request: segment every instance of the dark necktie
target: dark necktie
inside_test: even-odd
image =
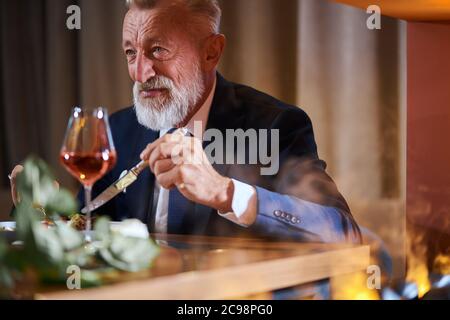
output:
[[[195,208],[195,204],[191,201],[184,197],[181,193],[177,188],[173,188],[169,193],[168,214],[168,227],[167,229],[169,234],[185,234],[189,233],[188,226],[188,216],[193,213]],[[172,129],[167,132],[172,133],[177,129]],[[188,134],[192,136],[189,132]]]

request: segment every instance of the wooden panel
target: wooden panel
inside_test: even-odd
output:
[[[408,143],[407,156],[407,214],[409,221],[415,224],[429,227],[450,234],[450,149],[448,145],[450,134],[450,23],[408,23],[408,102],[407,139]]]
[[[44,288],[36,297],[40,299],[205,299],[225,299],[246,296],[307,283],[340,275],[365,270],[369,264],[369,246],[312,244],[288,243],[273,243],[257,240],[172,236],[158,236],[159,242],[164,248],[153,269],[143,273],[121,278],[122,282],[98,288],[73,291]]]
[[[376,5],[380,6],[383,15],[389,16],[402,19],[420,21],[429,21],[450,20],[450,0],[333,0],[336,2],[347,4],[361,8],[365,10],[370,5]]]
[[[409,22],[408,27],[408,90],[407,150],[407,210],[408,234],[411,244],[411,254],[415,256],[418,261],[423,261],[431,271],[435,265],[435,259],[441,254],[447,255],[450,242],[450,152],[449,143],[450,127],[450,23],[415,23]]]

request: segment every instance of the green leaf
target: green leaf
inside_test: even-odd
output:
[[[0,298],[5,297],[9,291],[13,286],[13,280],[9,270],[7,266],[6,260],[7,254],[7,245],[3,238],[0,238]]]
[[[133,272],[149,268],[153,259],[158,254],[158,249],[149,239],[145,239],[125,237],[121,235],[114,235],[109,247],[103,248],[99,251],[102,258],[109,264],[121,270]]]
[[[35,223],[39,221],[41,217],[40,216],[37,210],[33,208],[32,204],[29,199],[24,199],[22,198],[20,203],[17,205],[15,213],[16,225],[16,230],[19,240],[25,241],[32,233],[32,227]]]
[[[81,275],[81,286],[82,288],[86,288],[98,286],[102,285],[102,272],[100,271],[82,270]]]
[[[67,223],[57,220],[55,229],[58,237],[60,239],[63,249],[67,251],[73,250],[82,246],[84,241],[82,234],[66,224]]]
[[[71,193],[68,190],[61,189],[53,193],[53,195],[49,198],[47,203],[45,207],[44,207],[46,211],[51,212],[56,212],[68,216],[76,212],[77,208],[77,204]]]
[[[106,247],[109,244],[111,236],[110,223],[110,219],[107,217],[101,217],[96,220],[95,227],[94,227],[96,239],[105,243]]]
[[[150,267],[152,261],[159,252],[158,247],[149,239],[126,237],[119,233],[113,233],[110,228],[109,219],[105,218],[99,218],[95,226],[96,239],[102,242],[102,246],[99,250],[99,254],[104,261],[110,265],[121,270],[133,272],[141,270]]]
[[[57,188],[54,182],[54,178],[45,162],[35,157],[29,157],[24,164],[24,171],[17,177],[17,188],[21,200],[15,211],[18,238],[25,243],[20,247],[9,247],[0,238],[0,296],[6,296],[10,290],[1,291],[8,286],[13,287],[14,281],[26,276],[26,272],[30,271],[38,276],[39,280],[46,283],[60,283],[66,279],[66,267],[73,264],[82,268],[82,281],[83,287],[101,284],[106,274],[117,274],[113,270],[136,271],[148,268],[159,251],[158,247],[149,239],[131,237],[111,231],[109,218],[98,218],[95,227],[95,241],[89,244],[85,244],[83,234],[70,227],[59,219],[59,214],[72,215],[76,208],[76,201],[72,194],[66,190]],[[50,228],[44,226],[40,221],[45,217],[55,221],[55,226]]]
[[[24,170],[17,178],[17,187],[21,200],[43,208],[45,212],[49,215],[56,212],[60,214],[68,215],[74,213],[78,205],[70,192],[62,188],[58,188],[53,175],[45,162],[35,157],[29,157],[24,164]]]
[[[64,248],[61,239],[54,228],[48,228],[44,227],[41,223],[38,222],[33,225],[32,229],[34,240],[36,244],[38,251],[47,257],[51,262],[58,263],[63,261],[64,257]]]

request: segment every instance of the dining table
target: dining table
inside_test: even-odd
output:
[[[35,299],[104,300],[189,300],[264,299],[273,299],[273,293],[288,288],[302,287],[306,288],[344,276],[364,273],[370,264],[370,247],[365,245],[317,243],[305,243],[290,241],[273,241],[262,239],[210,237],[205,236],[152,234],[152,238],[160,246],[160,253],[148,269],[134,273],[119,272],[106,284],[98,287],[70,290],[64,286],[48,286],[40,287],[35,295]]]

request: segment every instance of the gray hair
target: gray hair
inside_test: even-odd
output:
[[[222,12],[217,0],[173,0],[174,3],[178,3],[183,4],[194,14],[206,18],[209,22],[209,31],[213,33],[219,33]],[[139,8],[146,8],[150,9],[155,7],[162,0],[126,0],[127,7],[136,6]]]

